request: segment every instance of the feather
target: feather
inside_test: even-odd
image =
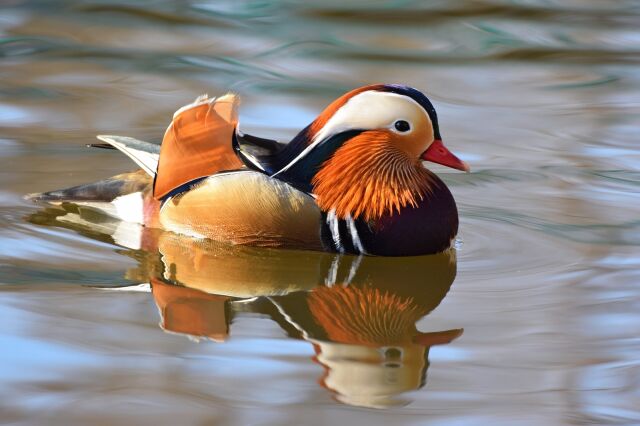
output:
[[[428,170],[423,167],[418,159],[413,159],[401,150],[395,148],[390,140],[395,136],[389,132],[377,131],[366,131],[352,138],[335,152],[320,168],[313,178],[313,193],[320,208],[324,211],[334,210],[339,219],[350,217],[354,219],[376,220],[385,215],[392,215],[400,212],[403,207],[410,206],[415,207],[424,197],[428,196],[435,182]]]
[[[41,193],[29,194],[25,198],[38,202],[45,202],[56,205],[64,203],[71,203],[98,211],[109,216],[129,222],[145,224],[150,224],[155,217],[159,203],[151,197],[152,179],[142,169],[135,172],[125,173],[93,183],[71,187],[65,189]]]
[[[145,171],[150,176],[155,176],[157,170],[160,150],[160,146],[158,145],[124,136],[106,135],[98,135],[97,138],[107,143],[120,151],[129,157]]]
[[[178,188],[193,181],[210,176],[222,171],[238,170],[244,166],[232,147],[233,137],[238,120],[237,116],[238,98],[231,93],[219,98],[200,97],[193,103],[180,108],[174,115],[174,119],[166,131],[163,139],[153,192],[154,197],[159,200],[165,198]]]

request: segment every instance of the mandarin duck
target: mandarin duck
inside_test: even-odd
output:
[[[27,195],[29,199],[56,204],[69,203],[97,210],[122,220],[193,237],[246,245],[331,251],[340,253],[391,256],[423,255],[440,252],[450,247],[458,229],[458,215],[455,201],[443,181],[423,166],[422,161],[430,161],[468,172],[469,166],[450,152],[442,143],[435,107],[423,93],[406,85],[377,84],[354,89],[337,99],[287,144],[242,133],[238,126],[238,99],[233,93],[217,98],[202,97],[176,111],[160,145],[120,136],[97,136],[102,142],[91,146],[121,150],[142,169],[97,182],[61,190]]]

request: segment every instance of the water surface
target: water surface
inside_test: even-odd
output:
[[[418,424],[441,425],[640,424],[640,257],[640,155],[637,147],[640,110],[640,10],[634,1],[495,1],[456,2],[192,2],[11,1],[0,9],[0,345],[0,421],[13,424]],[[123,228],[124,234],[144,238],[143,250],[118,246],[110,236],[120,224],[72,208],[47,210],[23,200],[22,195],[105,178],[133,168],[126,156],[83,147],[98,134],[122,134],[158,143],[174,111],[204,92],[217,96],[231,90],[242,95],[241,126],[250,133],[287,140],[334,98],[353,87],[376,82],[402,82],[427,92],[438,110],[444,142],[472,166],[473,174],[463,174],[433,166],[455,194],[462,222],[456,250],[437,256],[400,259],[362,259],[328,254],[241,248],[194,242],[170,235]]]

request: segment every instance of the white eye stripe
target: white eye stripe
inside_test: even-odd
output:
[[[389,127],[393,127],[396,121],[400,120],[411,121],[407,118],[412,115],[416,115],[416,111],[430,121],[427,113],[421,105],[410,97],[390,92],[368,91],[355,96],[342,106],[316,135],[313,140],[314,144],[340,132],[352,129],[371,129]],[[403,113],[399,116],[405,118],[399,118],[398,112]]]
[[[353,97],[334,113],[324,126],[314,137],[311,144],[305,148],[302,152],[283,168],[272,176],[276,176],[287,170],[316,146],[323,141],[334,135],[348,130],[359,129],[370,129],[389,128],[400,134],[408,134],[412,132],[415,126],[411,125],[411,129],[407,132],[398,132],[393,125],[399,120],[398,116],[406,118],[399,118],[408,122],[419,121],[419,117],[426,117],[427,122],[431,123],[429,116],[422,106],[413,99],[407,96],[390,92],[374,91],[365,91]],[[413,116],[413,121],[409,118]]]

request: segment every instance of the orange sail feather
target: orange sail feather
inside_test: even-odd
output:
[[[209,99],[205,96],[197,99],[194,103],[186,106],[177,111],[172,122],[164,135],[160,153],[158,168],[154,184],[153,194],[156,199],[160,199],[178,187],[200,178],[206,177],[221,171],[239,169],[244,165],[236,155],[232,147],[232,137],[238,122],[237,113],[238,100],[235,95],[229,94],[217,99]]]

